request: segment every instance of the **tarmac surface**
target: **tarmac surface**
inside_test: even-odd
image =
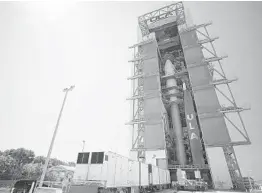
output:
[[[222,191],[224,190],[218,191],[211,191],[213,190],[207,191],[202,192],[204,191],[177,191],[173,189],[164,189],[166,190],[158,191],[156,192],[159,193],[193,193],[191,192],[198,193],[230,193],[228,192],[237,193],[242,193],[244,192],[230,191]],[[0,193],[10,193],[10,188],[0,188]],[[262,191],[258,190],[253,190],[255,191],[251,191],[251,193],[262,193]]]
[[[244,193],[242,192],[234,191],[230,190],[232,191],[220,190],[216,190],[200,191],[177,191],[173,189],[164,189],[166,190],[158,191],[158,193],[193,193],[191,192],[198,193]],[[251,191],[251,193],[262,193],[262,191],[260,190],[253,190],[255,191]]]
[[[10,189],[8,188],[0,188],[0,193],[10,193]]]

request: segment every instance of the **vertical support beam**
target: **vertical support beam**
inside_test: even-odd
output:
[[[245,191],[245,187],[243,182],[241,173],[237,160],[233,146],[229,145],[230,146],[225,146],[224,145],[223,150],[226,160],[229,171],[233,186],[234,189],[239,190]]]
[[[139,97],[144,95],[143,94],[143,87],[144,83],[143,76],[137,78],[131,79],[133,88],[132,90],[132,94],[131,98],[133,98],[132,105],[133,106],[132,113],[132,121],[131,119],[132,125],[132,149],[136,149],[137,153],[137,158],[143,162],[145,161],[144,139],[144,123],[143,123],[139,121],[144,119],[144,110],[143,105],[144,107],[143,100],[144,101],[143,97]],[[131,48],[135,49],[134,50],[134,60],[132,60],[133,70],[133,76],[136,76],[141,75],[142,71],[141,70],[141,66],[143,63],[143,59],[139,59],[140,57],[141,48],[140,47],[136,48],[136,46]],[[133,97],[135,96],[140,96],[138,97]]]
[[[139,159],[139,188],[141,188],[141,161]]]
[[[145,157],[144,142],[145,144],[144,135],[145,127],[144,123],[140,123],[139,125],[138,123],[138,140],[137,145],[139,150],[138,151],[138,159],[142,159],[141,160],[143,163],[145,161]],[[144,100],[145,99],[141,98],[139,99],[138,100],[138,119],[143,119],[144,117]],[[143,87],[144,83],[143,77],[139,78],[138,79],[138,94],[139,96],[143,96],[144,95],[144,91]],[[143,61],[141,61],[138,68],[138,70],[139,72]],[[140,73],[142,73],[141,71]]]

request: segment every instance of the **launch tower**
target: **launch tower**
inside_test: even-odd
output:
[[[212,42],[219,38],[210,37],[207,28],[211,23],[187,26],[183,4],[179,2],[140,16],[138,20],[143,37],[143,41],[130,47],[134,52],[134,57],[131,61],[133,69],[133,75],[127,79],[132,80],[133,93],[129,99],[133,103],[132,120],[128,123],[133,127],[131,157],[139,159],[170,170],[172,181],[176,181],[178,171],[186,175],[187,179],[201,178],[208,182],[209,186],[214,188],[212,174],[206,149],[213,147],[219,147],[223,149],[233,186],[240,191],[244,189],[241,173],[235,154],[233,146],[251,144],[240,114],[245,109],[237,106],[229,85],[234,79],[227,79],[220,61],[227,56],[218,56]],[[244,139],[240,141],[233,141],[230,136],[227,124],[232,124],[236,130],[240,132]],[[230,102],[231,106],[221,106],[217,96],[219,92]],[[227,115],[231,113],[236,113],[242,126],[241,130]],[[229,92],[229,97],[219,89],[219,85],[225,85]]]

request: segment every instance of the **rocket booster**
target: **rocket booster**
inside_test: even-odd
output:
[[[188,132],[190,143],[191,152],[194,166],[195,165],[202,165],[204,164],[204,160],[202,152],[202,147],[200,139],[200,134],[196,119],[196,114],[194,110],[192,97],[190,91],[186,89],[186,87],[185,82],[183,85],[184,95],[185,111],[186,115],[186,119],[188,128]]]

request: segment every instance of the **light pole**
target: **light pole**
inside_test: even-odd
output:
[[[59,114],[57,122],[55,128],[52,139],[49,149],[43,170],[40,181],[39,186],[40,187],[42,187],[43,183],[46,173],[49,161],[53,147],[54,143],[57,133],[59,124],[62,114],[65,103],[67,98],[68,92],[73,90],[75,86],[70,86],[70,88],[66,88],[62,91],[66,93],[65,94],[61,109]]]

